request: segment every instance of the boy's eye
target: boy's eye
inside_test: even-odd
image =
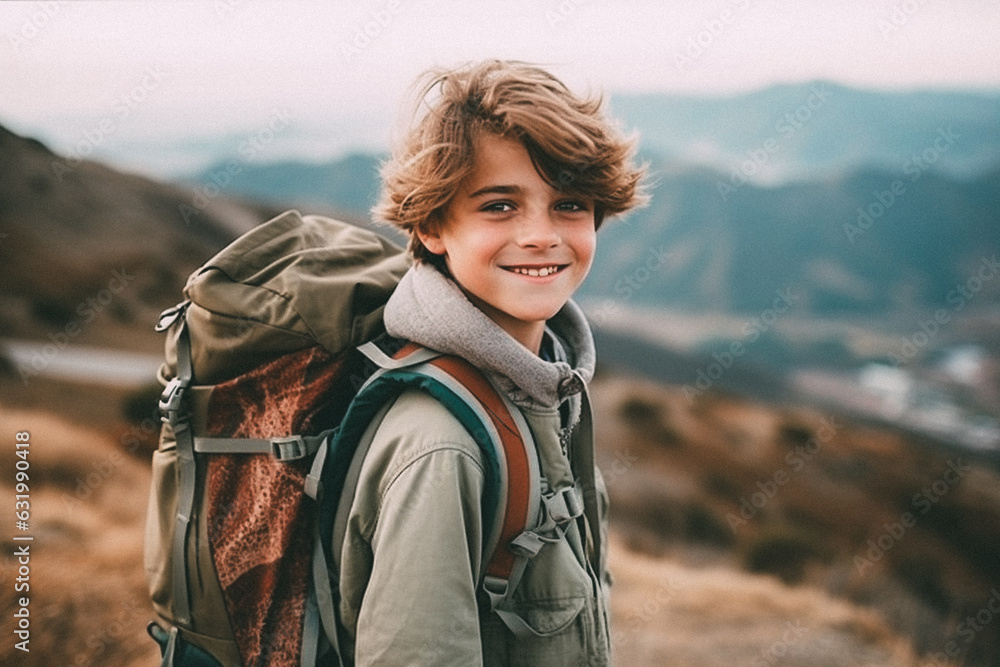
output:
[[[490,202],[484,205],[481,210],[485,212],[491,212],[502,213],[512,211],[514,207],[511,203],[504,201],[498,201],[496,202]]]
[[[557,211],[568,212],[580,212],[589,210],[589,205],[585,202],[581,200],[565,200],[557,203],[555,207]]]

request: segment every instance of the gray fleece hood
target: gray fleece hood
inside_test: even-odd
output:
[[[596,358],[592,335],[583,313],[571,300],[547,323],[549,330],[567,349],[556,356],[567,360],[545,361],[518,342],[471,302],[454,282],[429,264],[416,263],[403,277],[385,307],[384,321],[387,332],[394,337],[407,339],[438,351],[463,357],[477,367],[488,372],[515,403],[528,407],[554,408],[565,398],[580,392],[593,376]]]

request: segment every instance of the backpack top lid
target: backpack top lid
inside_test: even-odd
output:
[[[288,352],[318,344],[333,354],[364,344],[383,331],[382,318],[383,306],[412,261],[402,248],[378,234],[338,220],[291,210],[258,226],[228,245],[189,277],[183,292],[190,303],[186,315],[191,334],[195,381],[200,384],[213,384],[236,376]],[[166,360],[160,370],[160,381],[167,381],[176,374],[176,326],[166,341]]]

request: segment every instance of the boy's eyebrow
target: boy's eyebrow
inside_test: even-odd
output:
[[[518,194],[522,192],[522,187],[515,185],[487,185],[469,194],[468,197],[473,198],[491,194]]]

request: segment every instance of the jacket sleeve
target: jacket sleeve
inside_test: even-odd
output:
[[[484,480],[482,468],[465,447],[437,444],[432,450],[419,454],[380,484],[380,506],[371,539],[372,571],[358,617],[355,653],[356,665],[469,666],[482,664],[476,589],[481,565],[482,531],[481,502]]]

